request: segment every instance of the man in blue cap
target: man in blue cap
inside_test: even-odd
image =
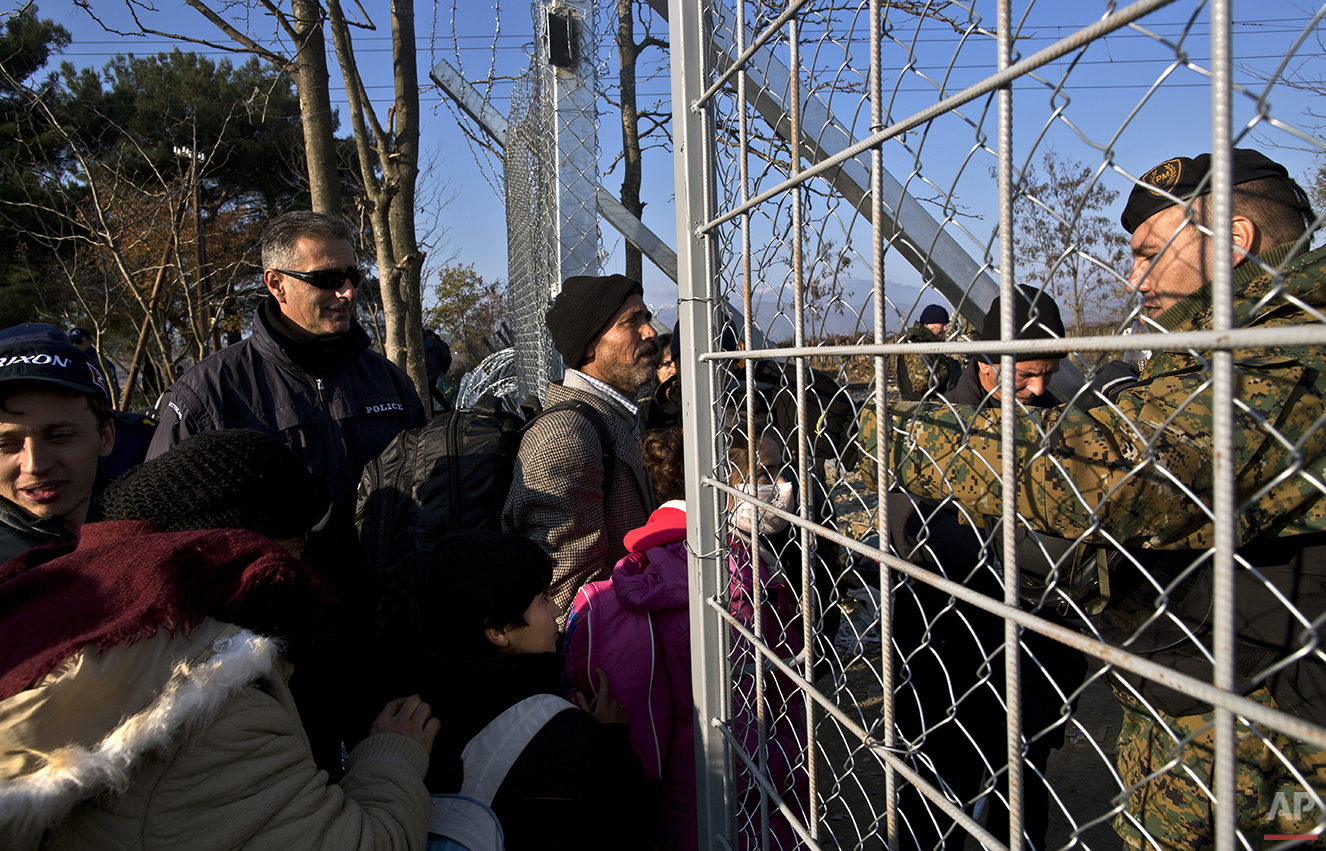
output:
[[[899,354],[895,371],[900,393],[904,400],[917,401],[928,395],[947,390],[959,372],[959,364],[951,357],[941,354]],[[926,343],[944,341],[950,317],[947,310],[939,304],[931,304],[924,308],[917,322],[903,338],[901,342]]]

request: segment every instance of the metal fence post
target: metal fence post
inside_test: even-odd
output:
[[[558,265],[561,279],[578,275],[595,275],[599,269],[599,236],[597,195],[598,179],[597,98],[595,58],[593,54],[593,0],[555,0],[546,6],[548,14],[556,13],[569,19],[570,45],[574,50],[570,67],[559,67],[550,61],[548,65],[555,118],[557,181],[554,187],[558,216]],[[549,39],[555,38],[558,30],[550,18]],[[553,284],[554,293],[560,290],[560,281]]]
[[[673,46],[670,59],[674,116],[674,147],[677,205],[679,319],[682,351],[697,354],[681,360],[686,487],[690,560],[690,618],[697,757],[698,826],[701,849],[719,849],[730,828],[727,807],[728,770],[723,736],[712,724],[725,722],[725,697],[729,687],[725,655],[716,650],[726,645],[723,622],[706,602],[718,597],[723,566],[718,537],[718,493],[701,485],[702,477],[712,476],[716,465],[715,366],[699,357],[713,348],[714,236],[700,235],[697,227],[709,218],[714,196],[711,152],[712,130],[707,110],[693,107],[708,78],[704,7],[700,0],[671,0],[669,8]]]
[[[1234,559],[1238,513],[1233,449],[1235,440],[1233,407],[1236,394],[1233,351],[1223,350],[1212,353],[1212,396],[1213,504],[1215,523],[1213,609],[1215,630],[1212,638],[1214,659],[1213,685],[1231,694],[1236,694],[1235,651]],[[1233,244],[1229,223],[1233,214],[1230,85],[1232,80],[1229,0],[1215,0],[1211,9],[1212,84],[1211,89],[1211,213],[1212,257],[1231,257]],[[1215,709],[1214,798],[1214,834],[1216,851],[1235,851],[1238,827],[1236,747],[1236,712],[1220,705]],[[1213,264],[1212,295],[1212,328],[1224,332],[1233,327],[1233,266],[1223,262]]]

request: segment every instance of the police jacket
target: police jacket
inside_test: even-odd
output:
[[[315,473],[326,478],[331,496],[330,512],[311,532],[304,560],[326,573],[335,565],[350,563],[346,551],[355,552],[353,519],[356,491],[364,465],[377,456],[400,430],[424,425],[425,416],[416,392],[406,373],[370,348],[370,338],[357,323],[335,340],[310,344],[294,342],[276,328],[269,312],[275,310],[270,298],[255,311],[252,336],[202,360],[179,379],[163,396],[160,422],[146,456],[153,459],[193,433],[244,427],[278,436]]]

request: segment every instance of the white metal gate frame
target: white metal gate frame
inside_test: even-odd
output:
[[[1237,507],[1232,461],[1234,400],[1233,348],[1273,345],[1325,345],[1326,330],[1319,326],[1257,330],[1233,329],[1232,269],[1217,263],[1213,282],[1214,330],[1173,336],[1167,343],[1214,351],[1211,367],[1214,394],[1214,517],[1218,540],[1210,560],[1215,579],[1215,675],[1212,683],[1196,679],[1023,611],[1018,604],[1019,573],[1013,523],[1003,523],[1004,600],[992,599],[812,521],[805,499],[795,515],[764,503],[720,480],[726,442],[715,411],[722,362],[743,358],[778,357],[795,359],[799,423],[795,463],[800,482],[808,482],[807,359],[814,355],[873,356],[877,423],[888,423],[885,357],[903,351],[1001,355],[1003,446],[1014,443],[1014,354],[1054,350],[1054,341],[913,345],[806,346],[799,240],[793,250],[796,339],[792,347],[736,352],[718,351],[724,293],[719,244],[725,237],[741,244],[745,339],[752,339],[751,211],[766,202],[789,199],[796,234],[804,184],[868,153],[871,163],[869,203],[873,225],[875,340],[885,339],[883,259],[887,247],[907,238],[905,223],[895,232],[886,218],[883,143],[977,97],[998,92],[999,268],[1013,269],[1012,81],[1172,1],[1146,0],[1124,7],[1023,61],[1012,62],[1010,4],[998,3],[998,72],[906,120],[884,127],[878,36],[871,44],[871,136],[804,166],[798,156],[787,179],[752,198],[741,156],[742,203],[721,210],[715,183],[715,97],[724,85],[735,85],[741,152],[747,143],[747,74],[741,65],[775,32],[784,30],[793,78],[800,71],[797,0],[750,43],[742,3],[736,8],[737,60],[721,71],[712,43],[717,11],[702,0],[672,0],[669,7],[675,133],[680,324],[683,348],[700,356],[682,361],[689,545],[692,553],[692,643],[700,757],[699,808],[703,848],[732,847],[733,769],[744,764],[761,786],[761,811],[781,810],[808,848],[822,848],[818,818],[804,819],[780,799],[762,772],[766,754],[746,752],[730,731],[731,687],[726,651],[734,633],[749,641],[765,659],[755,678],[762,696],[766,670],[777,670],[805,694],[810,813],[817,814],[815,712],[829,716],[882,760],[886,768],[888,847],[899,847],[895,790],[909,782],[989,849],[1021,848],[1022,804],[1019,653],[1006,653],[1010,842],[1006,847],[899,758],[893,741],[891,652],[880,653],[884,686],[882,723],[868,730],[813,686],[811,537],[835,542],[879,564],[880,628],[888,647],[893,572],[903,574],[1004,619],[1006,646],[1017,646],[1020,629],[1031,630],[1116,667],[1190,694],[1216,707],[1214,800],[1234,800],[1237,717],[1326,749],[1326,729],[1234,693],[1234,560]],[[779,515],[802,530],[801,590],[806,653],[792,665],[767,646],[759,634],[730,614],[722,599],[726,557],[722,509],[729,499],[750,502],[758,512]],[[1230,1],[1210,3],[1212,27],[1211,126],[1213,221],[1227,221],[1231,213],[1232,170]],[[1240,844],[1236,807],[1216,807],[1216,849],[1231,851]],[[1127,337],[1076,337],[1073,349],[1084,352],[1127,351],[1141,348]],[[790,149],[803,152],[797,87],[790,87]],[[1000,283],[1003,337],[1014,337],[1011,279]],[[887,475],[880,475],[876,529],[885,540]],[[1230,232],[1213,227],[1214,256],[1230,256]],[[1004,515],[1016,516],[1016,488],[1003,487]],[[1006,484],[1015,478],[1015,453],[1005,452],[1002,475]],[[880,33],[881,0],[871,0],[871,32]],[[754,391],[747,369],[747,400]]]

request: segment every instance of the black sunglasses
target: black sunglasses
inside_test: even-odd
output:
[[[343,269],[328,269],[308,271],[301,271],[281,269],[273,269],[272,271],[295,278],[322,290],[336,290],[341,288],[343,282],[347,281],[354,287],[358,287],[362,279],[362,274],[359,268],[354,266]]]

